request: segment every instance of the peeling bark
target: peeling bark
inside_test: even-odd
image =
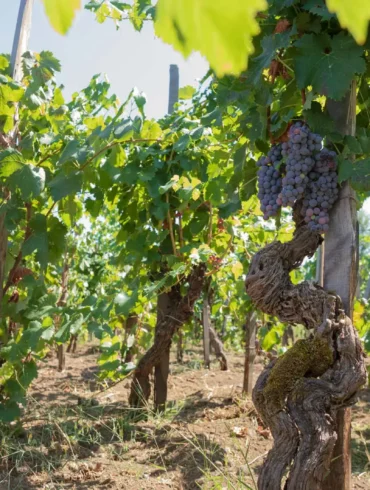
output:
[[[337,435],[334,415],[339,408],[353,404],[357,390],[367,381],[362,348],[350,318],[345,314],[340,297],[333,292],[327,292],[317,284],[306,281],[297,285],[292,284],[288,273],[300,266],[305,257],[312,257],[323,240],[320,234],[311,231],[299,221],[300,203],[294,208],[294,217],[297,227],[293,238],[289,243],[272,242],[254,256],[246,281],[247,292],[256,306],[266,313],[277,316],[281,321],[291,324],[302,324],[313,333],[310,339],[298,342],[283,356],[269,365],[259,378],[253,391],[253,400],[265,424],[270,427],[274,440],[274,447],[269,453],[262,468],[258,484],[259,490],[280,490],[285,471],[290,470],[284,489],[289,490],[316,490],[321,489],[329,468]]]
[[[172,287],[168,294],[171,299],[171,311],[158,321],[155,334],[154,344],[141,359],[134,373],[129,400],[130,405],[136,407],[143,407],[149,398],[151,391],[149,376],[155,366],[159,365],[164,353],[170,349],[173,335],[189,320],[193,313],[193,309],[195,302],[199,299],[204,285],[205,269],[205,264],[195,266],[187,279],[188,285],[188,291],[185,296],[181,296],[180,292],[179,285]]]

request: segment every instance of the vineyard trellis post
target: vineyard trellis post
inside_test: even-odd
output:
[[[324,274],[324,286],[326,290],[333,290],[341,297],[346,314],[352,319],[353,313],[353,305],[357,283],[357,269],[356,265],[357,259],[356,231],[357,223],[356,197],[348,182],[341,187],[339,197],[332,210],[330,216],[331,222],[329,230],[325,237]],[[329,475],[324,483],[323,490],[351,490],[351,452],[350,448],[351,434],[351,408],[347,407],[338,410],[336,417],[338,439],[334,451]],[[343,134],[354,136],[356,131],[356,84],[353,80],[350,92],[342,101],[327,100],[327,111],[336,125],[337,131]]]

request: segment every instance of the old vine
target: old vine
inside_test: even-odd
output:
[[[274,445],[263,466],[259,480],[259,490],[280,489],[285,472],[290,468],[289,476],[284,488],[294,490],[320,488],[329,468],[333,450],[337,437],[335,423],[335,410],[352,403],[357,391],[367,381],[362,348],[356,331],[350,318],[345,314],[340,297],[323,289],[318,284],[306,281],[293,286],[289,273],[300,266],[306,257],[312,257],[323,240],[321,233],[327,230],[327,215],[321,217],[326,219],[319,222],[321,209],[314,209],[307,214],[307,210],[322,205],[324,192],[319,189],[320,183],[338,182],[332,175],[329,181],[320,178],[334,172],[334,154],[318,146],[316,135],[312,145],[303,151],[307,166],[302,177],[291,184],[286,170],[292,167],[291,159],[299,157],[301,148],[307,148],[306,141],[292,142],[293,130],[286,145],[287,153],[294,148],[297,153],[286,162],[274,152],[264,158],[262,164],[278,169],[281,186],[278,197],[274,182],[273,194],[279,206],[285,196],[285,203],[293,206],[293,217],[296,227],[293,239],[286,243],[276,241],[266,246],[253,257],[246,281],[246,290],[256,307],[284,322],[303,325],[312,332],[308,339],[297,342],[289,351],[276,361],[272,361],[259,378],[253,392],[253,400],[265,424],[270,427],[274,440]],[[267,208],[266,219],[276,211],[277,207]],[[315,203],[310,206],[313,189],[316,189]],[[324,158],[328,162],[326,170],[320,171]],[[330,189],[329,196],[336,196],[333,185]],[[291,194],[289,185],[298,190]],[[325,214],[328,208],[324,203]]]

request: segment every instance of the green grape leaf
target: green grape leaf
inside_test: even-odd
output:
[[[0,151],[0,177],[8,177],[18,170],[22,168],[24,161],[22,154],[12,148]]]
[[[260,83],[260,77],[264,69],[269,67],[276,54],[279,49],[285,48],[289,45],[290,39],[290,29],[282,33],[279,33],[266,36],[261,40],[262,53],[255,57],[251,59],[250,65],[247,72],[248,78],[250,77],[254,84]]]
[[[141,132],[141,138],[145,139],[154,140],[160,139],[162,135],[162,130],[160,126],[156,121],[152,120],[146,120],[143,124],[143,126]]]
[[[114,130],[114,135],[116,139],[120,141],[124,141],[131,138],[132,137],[134,133],[134,129],[135,129],[131,121],[132,120],[123,120],[119,122]]]
[[[243,170],[243,174],[242,181],[240,185],[240,199],[243,201],[247,201],[256,193],[257,175],[257,167],[254,160],[250,160],[244,163]]]
[[[46,14],[48,17],[51,24],[55,31],[63,35],[67,33],[71,26],[75,15],[75,11],[81,9],[81,0],[41,0],[43,1]]]
[[[346,160],[340,161],[338,176],[340,182],[346,180],[350,180],[351,186],[356,190],[360,192],[366,192],[370,191],[370,158],[360,160],[353,162]]]
[[[264,10],[268,3],[264,0],[251,0],[247,2],[238,0],[220,0],[216,2],[212,0],[159,0],[156,9],[155,26],[156,34],[166,42],[172,45],[187,57],[195,50],[199,51],[206,57],[218,76],[229,73],[238,74],[246,68],[249,55],[254,51],[252,39],[260,30],[256,18],[257,13]]]
[[[20,192],[23,200],[27,201],[40,195],[43,190],[45,186],[45,173],[44,169],[40,167],[36,167],[31,164],[27,164],[22,166],[22,168],[16,171],[9,177],[8,181],[8,185],[10,189],[14,191],[18,189]]]
[[[191,99],[196,91],[196,89],[192,86],[190,84],[179,89],[179,98],[183,100]]]
[[[147,100],[145,95],[144,92],[140,92],[136,89],[134,90],[134,94],[133,96],[137,107],[142,117],[145,118],[144,106],[145,106]]]
[[[130,296],[129,296],[124,293],[120,293],[115,297],[114,301],[116,314],[121,315],[128,316],[130,312],[135,306],[136,302],[138,298],[138,292],[132,292],[134,293]]]
[[[67,175],[61,174],[56,177],[51,181],[49,182],[48,187],[55,202],[65,197],[70,195],[75,194],[81,191],[83,180],[83,176],[82,172],[77,172]]]
[[[0,421],[1,421],[5,423],[11,422],[21,416],[21,410],[19,406],[16,402],[12,401],[7,403],[0,403]]]
[[[343,28],[347,28],[356,40],[358,44],[364,44],[367,37],[368,27],[368,23],[370,19],[370,3],[362,0],[354,0],[350,1],[342,0],[326,0],[326,4],[329,11],[336,13],[337,16],[340,23]]]
[[[363,48],[357,45],[352,37],[343,32],[331,37],[327,34],[306,34],[299,39],[295,44],[297,51],[295,59],[295,70],[297,85],[301,89],[312,86],[315,91],[326,96],[336,100],[340,100],[350,88],[350,84],[356,74],[360,74],[364,72],[366,68],[365,60],[363,58]]]
[[[31,321],[28,327],[24,332],[17,346],[25,353],[32,351],[36,351],[39,341],[44,330],[40,322],[36,321]]]
[[[2,71],[7,69],[10,64],[10,63],[6,56],[0,55],[0,70]]]

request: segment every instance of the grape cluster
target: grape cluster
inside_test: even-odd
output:
[[[309,181],[308,174],[312,169],[315,163],[313,156],[314,151],[320,151],[322,140],[320,136],[310,133],[307,126],[297,123],[290,127],[288,135],[288,142],[282,143],[282,154],[286,159],[286,173],[283,179],[283,189],[277,200],[278,204],[286,206],[292,206],[296,200],[303,197],[306,187]]]
[[[309,127],[305,123],[296,122],[290,128],[288,134],[288,141],[278,145],[274,145],[266,157],[262,157],[258,163],[259,198],[261,203],[261,208],[265,219],[277,214],[280,206],[293,206],[297,200],[302,200],[302,208],[301,212],[304,220],[312,231],[323,233],[329,230],[329,217],[328,212],[338,197],[338,183],[336,157],[336,153],[323,147],[322,137],[310,131]]]
[[[261,157],[257,164],[259,168],[257,173],[258,177],[258,184],[259,188],[258,197],[261,204],[260,208],[263,213],[266,220],[271,217],[276,215],[280,207],[277,201],[279,193],[281,192],[282,186],[282,181],[280,169],[282,158],[282,148],[280,144],[272,146],[266,157]]]
[[[312,172],[309,175],[310,180],[302,207],[302,215],[309,228],[314,231],[325,232],[329,230],[329,216],[328,212],[336,200],[339,192],[338,187],[338,178],[336,170],[336,153],[323,148],[316,156],[316,162]]]

